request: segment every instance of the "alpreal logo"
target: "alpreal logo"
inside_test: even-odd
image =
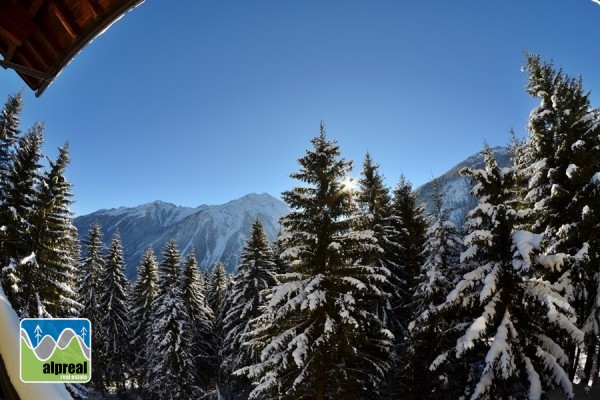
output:
[[[39,319],[27,318],[20,321],[20,357],[21,363],[20,374],[22,382],[51,383],[59,382],[86,383],[91,379],[91,325],[88,319],[79,318]]]

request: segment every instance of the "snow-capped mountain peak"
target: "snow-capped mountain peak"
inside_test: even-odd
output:
[[[222,261],[230,272],[236,267],[244,245],[249,236],[252,223],[258,218],[262,221],[267,235],[273,241],[279,230],[278,219],[289,211],[286,204],[268,194],[249,194],[221,205],[201,205],[197,207],[183,207],[157,200],[137,207],[122,207],[115,209],[98,211],[75,219],[75,224],[78,229],[80,238],[85,238],[91,224],[96,221],[102,226],[105,244],[109,243],[115,231],[119,230],[123,244],[127,277],[133,280],[141,255],[150,245],[160,259],[163,247],[169,240],[174,239],[183,255],[194,250],[199,263],[203,267],[211,268],[218,261]]]

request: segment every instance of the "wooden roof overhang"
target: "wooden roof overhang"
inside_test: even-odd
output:
[[[145,0],[0,0],[0,51],[3,57],[0,66],[14,69],[30,88],[36,92],[36,96],[40,96],[69,62],[91,41],[127,12],[143,2]]]

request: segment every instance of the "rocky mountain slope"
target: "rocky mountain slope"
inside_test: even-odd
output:
[[[478,153],[469,157],[452,168],[447,172],[437,178],[443,197],[443,206],[449,213],[451,219],[460,227],[464,221],[467,214],[477,203],[477,199],[470,193],[472,186],[469,177],[461,176],[459,172],[462,168],[467,167],[476,169],[480,168],[484,168],[484,160],[482,154]],[[433,180],[415,189],[419,202],[426,204],[426,213],[432,212],[434,207],[432,197],[434,190],[434,180]],[[502,167],[511,165],[510,153],[506,147],[496,147],[492,149],[500,166]]]
[[[110,242],[115,231],[119,230],[123,244],[127,278],[133,279],[141,256],[150,245],[159,259],[163,248],[169,240],[174,239],[183,255],[194,250],[200,266],[210,268],[220,259],[229,271],[233,271],[238,263],[241,252],[251,230],[251,225],[258,218],[263,222],[267,236],[273,241],[279,232],[278,218],[290,211],[285,203],[267,194],[250,194],[221,205],[203,205],[194,208],[177,206],[169,203],[158,201],[134,207],[123,207],[116,209],[102,210],[76,218],[74,222],[79,232],[80,240],[86,236],[92,223],[96,221],[101,225],[104,235],[103,240],[106,245]]]

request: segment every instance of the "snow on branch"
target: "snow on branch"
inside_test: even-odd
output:
[[[480,338],[485,333],[488,323],[494,316],[496,312],[496,304],[500,299],[497,293],[488,303],[484,308],[484,313],[473,322],[462,337],[457,340],[456,349],[456,357],[459,358],[467,350],[474,346],[474,341]]]
[[[531,254],[533,250],[539,250],[542,238],[541,235],[531,233],[531,232],[520,230],[513,233],[513,241],[519,253],[528,265],[531,265]]]

